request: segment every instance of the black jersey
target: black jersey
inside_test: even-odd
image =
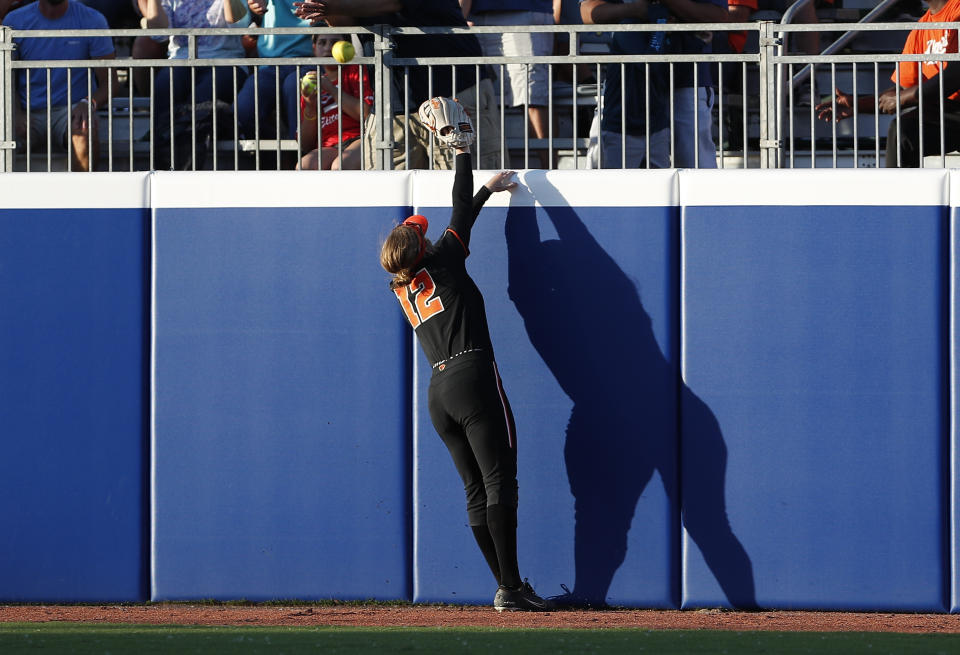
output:
[[[469,253],[470,232],[481,208],[492,193],[484,186],[472,197],[473,179],[470,154],[461,154],[456,157],[456,171],[453,189],[453,209],[450,223],[441,237],[427,252],[408,285],[393,290],[416,333],[427,359],[437,372],[448,361],[468,352],[487,352],[492,360],[493,354],[482,294],[466,271],[465,260]]]

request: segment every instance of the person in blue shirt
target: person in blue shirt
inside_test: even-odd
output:
[[[247,137],[275,137],[276,123],[269,118],[276,108],[285,124],[287,138],[295,138],[299,108],[299,80],[308,70],[303,70],[298,74],[297,65],[261,65],[254,70],[238,93],[236,104],[239,129]],[[313,57],[310,33],[285,35],[259,35],[257,41],[258,56],[264,58]],[[296,16],[292,3],[287,0],[247,0],[247,5],[252,15],[261,17],[262,28],[309,27],[310,23]],[[276,90],[278,77],[280,81],[279,99]]]
[[[66,150],[69,141],[73,170],[88,171],[96,169],[99,155],[99,142],[95,110],[106,105],[109,97],[108,79],[113,69],[76,67],[69,70],[65,68],[35,69],[26,70],[18,70],[15,80],[18,101],[15,105],[17,116],[15,120],[17,138],[22,144],[29,128],[32,148],[46,149],[48,136],[53,147]],[[2,24],[15,30],[55,30],[108,29],[106,19],[98,12],[80,3],[67,0],[38,0],[6,14]],[[16,47],[13,55],[22,60],[94,60],[115,58],[114,45],[109,37],[18,38],[13,39]],[[113,90],[117,89],[117,79],[113,73]],[[47,134],[48,121],[51,133]]]
[[[215,100],[226,103],[234,102],[235,81],[238,88],[246,79],[246,67],[216,66],[197,67],[163,67],[158,70],[154,83],[153,135],[156,145],[154,165],[159,169],[187,167],[185,157],[197,144],[197,139],[207,139],[205,134],[188,135],[195,142],[183,144],[171,153],[172,146],[177,140],[177,135],[176,115],[193,111],[194,106],[204,104],[213,105]],[[250,23],[242,0],[147,0],[142,24],[145,28],[241,28]],[[245,56],[239,29],[235,35],[217,35],[201,36],[196,39],[196,59],[241,58]],[[168,43],[168,59],[189,59],[189,39],[186,35],[150,37],[155,40]],[[171,131],[171,103],[173,107],[174,126]]]

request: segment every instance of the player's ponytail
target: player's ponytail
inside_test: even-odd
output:
[[[394,228],[387,237],[381,248],[380,257],[381,266],[388,272],[394,275],[390,287],[395,288],[409,284],[414,275],[414,267],[421,259],[420,238],[417,231],[402,224]],[[430,248],[427,241],[427,252]]]

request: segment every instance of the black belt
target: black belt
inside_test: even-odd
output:
[[[475,348],[471,349],[465,350],[450,356],[449,358],[436,362],[431,365],[434,370],[442,365],[446,364],[459,357],[471,353],[477,352],[481,352],[484,350],[481,348]]]

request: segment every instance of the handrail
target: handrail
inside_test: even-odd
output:
[[[783,15],[780,22],[782,24],[791,24],[793,21],[793,17],[803,8],[811,4],[814,0],[799,0],[791,5]],[[783,38],[783,52],[788,52],[789,37],[788,39],[789,33],[784,33]]]
[[[858,23],[872,23],[887,11],[890,7],[898,3],[900,0],[882,0],[879,4],[861,19]],[[820,55],[829,55],[839,51],[855,38],[859,33],[852,31],[847,31],[823,50]],[[810,76],[813,65],[807,63],[798,73],[794,75],[791,81],[791,86],[795,88],[802,83]],[[787,15],[796,6],[800,4],[799,2],[788,10]],[[808,0],[801,0],[802,3]]]

